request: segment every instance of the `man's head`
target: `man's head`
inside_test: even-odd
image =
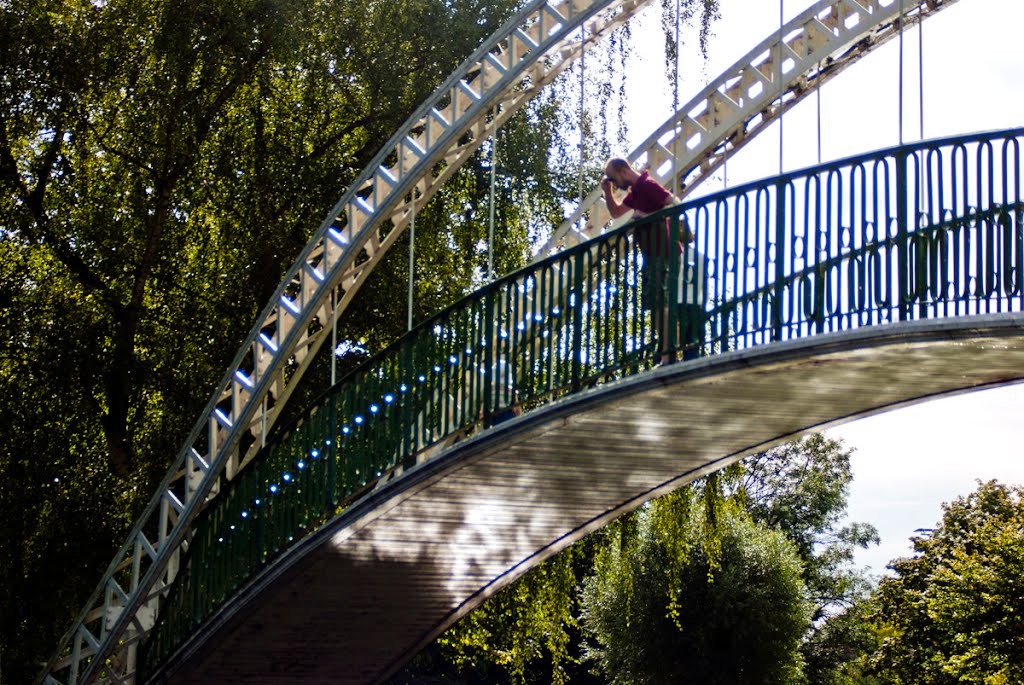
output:
[[[613,185],[621,190],[628,190],[633,184],[639,176],[625,159],[619,158],[610,158],[606,164],[604,170],[606,176],[612,181]]]

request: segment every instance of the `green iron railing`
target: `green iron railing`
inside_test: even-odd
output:
[[[140,651],[142,673],[151,674],[240,588],[396,468],[414,464],[453,439],[507,417],[511,409],[536,407],[560,396],[671,361],[879,323],[1024,309],[1020,146],[1024,128],[916,144],[856,157],[728,190],[663,211],[558,254],[490,284],[423,323],[332,388],[294,424],[277,432],[251,464],[226,483],[199,519],[173,588],[163,602],[158,623]]]

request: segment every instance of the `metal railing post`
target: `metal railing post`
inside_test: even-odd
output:
[[[678,313],[682,303],[679,300],[681,288],[685,298],[686,285],[680,281],[682,275],[680,262],[681,254],[680,232],[679,227],[681,215],[677,212],[668,217],[668,274],[667,278],[665,311],[666,319],[666,334],[665,348],[672,359],[681,358],[679,327],[680,321]]]
[[[483,345],[483,371],[481,375],[484,380],[483,397],[484,416],[486,421],[496,411],[494,392],[500,379],[496,377],[499,371],[498,366],[499,360],[495,357],[494,348],[495,336],[494,315],[495,317],[494,296],[495,288],[492,283],[484,295],[483,302],[483,316],[482,329],[484,334]]]
[[[896,152],[895,157],[897,172],[896,184],[897,236],[897,301],[899,321],[907,320],[909,313],[909,247],[907,243],[909,218],[907,204],[908,198],[907,153],[902,147]]]
[[[586,261],[584,257],[585,253],[578,253],[574,256],[569,258],[566,265],[571,269],[572,286],[569,292],[575,295],[575,306],[569,306],[573,299],[572,294],[566,298],[565,307],[567,316],[572,317],[572,339],[570,347],[570,354],[571,384],[573,388],[578,388],[582,377],[582,357],[584,349],[583,322],[583,311],[586,301],[584,294],[585,271]]]
[[[776,252],[775,257],[774,285],[771,308],[772,323],[771,340],[777,341],[782,339],[783,318],[783,304],[785,288],[785,258],[786,254],[785,207],[785,182],[781,180],[775,183],[776,193],[775,239]]]

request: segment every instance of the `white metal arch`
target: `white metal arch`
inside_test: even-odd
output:
[[[136,643],[153,627],[160,598],[175,580],[181,552],[187,549],[191,523],[208,498],[216,494],[222,478],[230,479],[246,459],[240,447],[244,435],[253,436],[253,454],[330,331],[330,322],[347,306],[378,261],[403,232],[411,216],[484,141],[492,118],[500,125],[604,34],[626,21],[650,0],[534,0],[500,29],[454,72],[393,136],[333,208],[290,269],[258,319],[157,491],[43,674],[44,683],[89,683],[102,676],[114,682],[134,683]],[[897,22],[899,0],[827,0],[815,5],[782,30],[783,43],[768,39],[732,72],[718,79],[631,155],[631,161],[648,164],[660,179],[698,171],[700,180],[809,91],[906,26],[957,0],[904,0],[905,21]],[[599,197],[594,193],[554,235],[561,239]],[[779,105],[779,87],[772,91],[774,59],[781,53],[784,93]],[[678,160],[668,153],[678,127],[685,150]],[[819,73],[817,61],[832,58]],[[589,225],[600,227],[600,214]]]
[[[230,479],[245,460],[239,449],[244,435],[252,435],[254,453],[325,338],[334,317],[344,310],[377,262],[402,233],[410,217],[484,141],[490,119],[500,125],[580,55],[585,46],[626,21],[650,0],[532,0],[473,53],[398,130],[333,208],[290,269],[258,319],[158,490],[43,674],[45,683],[89,683],[102,675],[116,682],[133,682],[135,645],[153,626],[159,599],[176,577],[180,552],[187,549],[190,523],[224,478]]]
[[[670,188],[684,180],[685,187],[678,195],[685,197],[746,143],[807,96],[869,52],[958,0],[820,0],[768,37],[673,114],[627,157],[631,163],[648,168],[652,176]],[[568,219],[558,227],[545,247],[538,254],[543,257],[559,244],[573,245],[597,234],[612,223],[599,188],[593,190]]]

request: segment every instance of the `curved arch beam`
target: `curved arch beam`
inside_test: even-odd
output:
[[[399,237],[411,215],[482,144],[490,119],[503,123],[537,91],[576,59],[588,43],[625,21],[650,0],[535,0],[488,40],[431,97],[390,140],[331,211],[286,276],[246,340],[152,500],[44,673],[45,682],[90,682],[101,674],[127,682],[133,681],[135,644],[154,624],[159,598],[175,579],[180,551],[187,548],[189,525],[224,477],[230,479],[240,466],[242,437],[251,434],[255,451],[324,340],[331,321],[343,311],[382,255]],[[776,104],[764,92],[772,82],[771,64],[781,64],[783,77],[800,73],[795,66],[812,53],[835,54],[821,46],[859,26],[864,45],[854,45],[832,62],[848,65],[863,51],[896,35],[899,28],[951,4],[956,0],[918,0],[898,22],[898,0],[835,0],[819,3],[805,36],[783,31],[783,42],[765,52],[763,43],[748,75],[724,79],[720,94],[708,93],[704,113],[691,108],[679,125],[691,164],[674,163],[672,174],[679,178],[698,168],[702,178],[808,91],[790,86]],[[748,118],[726,135],[718,117],[729,102],[760,101],[753,92],[764,96],[766,104],[760,120]],[[655,166],[663,156],[665,125],[633,159]],[[829,66],[814,75],[817,86],[841,70]],[[689,147],[687,131],[707,142]],[[583,26],[583,41],[575,34]]]
[[[580,55],[586,46],[629,19],[650,0],[533,0],[479,47],[397,131],[329,213],[289,271],[253,327],[161,485],[42,676],[44,683],[88,683],[103,674],[119,682],[134,682],[134,646],[152,627],[160,598],[176,576],[179,553],[187,547],[189,526],[208,498],[216,494],[222,477],[230,479],[243,462],[240,447],[244,435],[252,435],[251,453],[256,451],[323,341],[333,319],[344,310],[375,265],[403,231],[413,211],[426,202],[447,179],[484,141],[492,119],[500,125]]]
[[[293,682],[380,683],[440,633],[493,594],[553,554],[624,513],[722,466],[808,431],[943,396],[1024,381],[1024,314],[1013,313],[882,325],[772,344],[666,367],[573,395],[468,439],[377,490],[296,547],[236,597],[167,664],[153,682],[198,685],[226,682],[271,683],[285,671]]]
[[[684,105],[627,157],[633,164],[648,168],[652,176],[671,189],[678,188],[677,197],[685,197],[742,147],[800,101],[860,59],[910,27],[953,4],[958,0],[820,0],[767,38]],[[544,257],[559,244],[574,245],[603,231],[611,222],[599,187],[590,193],[570,217],[559,226],[538,256]]]

